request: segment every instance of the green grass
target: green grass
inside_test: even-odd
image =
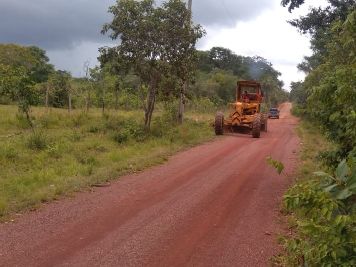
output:
[[[297,180],[312,176],[313,172],[318,171],[325,168],[319,158],[320,153],[324,151],[331,150],[334,146],[320,133],[320,128],[311,122],[306,120],[302,120],[299,124],[297,128],[297,133],[300,138],[301,142],[301,148],[300,159],[296,175]]]
[[[46,202],[71,193],[87,188],[93,184],[118,178],[121,175],[141,170],[150,166],[162,163],[171,155],[181,149],[198,144],[213,138],[213,130],[209,124],[214,114],[199,114],[189,113],[184,124],[180,126],[172,125],[159,116],[155,117],[152,126],[152,132],[148,134],[143,131],[141,119],[143,115],[141,111],[109,111],[103,116],[100,110],[91,110],[88,115],[76,110],[70,116],[66,110],[52,109],[48,112],[43,108],[33,108],[32,113],[35,128],[34,132],[22,117],[18,115],[17,107],[0,105],[0,217],[29,208],[35,208],[42,202]]]

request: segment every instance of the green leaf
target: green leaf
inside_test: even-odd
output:
[[[326,192],[330,192],[339,185],[335,184],[332,184],[332,185],[325,187],[324,190]]]
[[[352,194],[353,196],[353,192],[352,192],[347,188],[344,189],[338,193],[337,192],[336,199],[340,200],[344,200],[351,196]]]
[[[275,168],[279,175],[280,174],[281,174],[284,169],[284,164],[281,162],[277,160],[275,160],[271,157],[270,156],[266,158],[267,163],[271,166]]]
[[[331,180],[335,180],[334,177],[333,177],[327,173],[320,171],[316,171],[318,172],[314,172],[313,174],[320,177],[327,178]]]
[[[347,164],[345,159],[341,161],[336,170],[335,173],[338,179],[340,179],[342,181],[346,181],[349,173],[349,168]]]

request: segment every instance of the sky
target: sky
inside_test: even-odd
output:
[[[115,4],[115,0],[8,0],[0,0],[0,43],[15,43],[25,45],[36,45],[46,50],[51,62],[58,69],[68,70],[75,76],[82,76],[84,62],[89,61],[91,66],[97,65],[98,47],[109,46],[116,44],[106,36],[99,34],[103,24],[110,21],[111,17],[107,11],[109,6]],[[193,22],[202,24],[208,34],[198,43],[197,49],[208,50],[214,46],[222,46],[230,49],[238,55],[249,56],[259,55],[270,61],[277,70],[282,73],[281,78],[288,88],[291,81],[303,80],[304,74],[298,71],[296,65],[302,61],[303,57],[311,54],[308,37],[300,35],[295,28],[289,25],[286,21],[307,13],[310,7],[308,3],[291,13],[280,5],[281,0],[193,0]],[[309,2],[315,6],[324,5],[326,0],[314,0]]]

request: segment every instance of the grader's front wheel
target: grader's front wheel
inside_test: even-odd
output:
[[[214,123],[215,130],[215,134],[218,135],[223,135],[224,129],[224,117],[222,112],[218,112],[215,117],[215,125]]]
[[[261,127],[261,116],[259,115],[258,114],[252,124],[252,137],[254,138],[258,138],[260,137]]]

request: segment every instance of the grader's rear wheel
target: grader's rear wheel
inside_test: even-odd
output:
[[[258,114],[252,124],[252,137],[254,138],[258,138],[260,137],[261,125],[261,116]]]
[[[215,130],[215,134],[218,135],[223,135],[224,129],[224,116],[222,112],[218,112],[215,117],[215,126],[214,124]]]

